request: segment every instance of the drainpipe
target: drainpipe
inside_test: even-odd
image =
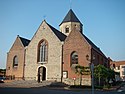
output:
[[[62,53],[61,66],[61,82],[63,82],[63,45],[64,43],[62,41]]]

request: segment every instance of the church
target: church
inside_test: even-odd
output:
[[[108,59],[98,47],[90,40],[84,35],[83,26],[82,24],[75,14],[72,9],[70,9],[59,26],[60,26],[60,30],[55,29],[55,28],[46,22],[44,19],[33,36],[31,40],[21,37],[18,35],[15,41],[7,54],[6,75],[9,79],[22,80],[35,80],[39,82],[44,81],[52,81],[63,82],[70,85],[74,84],[74,80],[76,80],[76,83],[79,82],[79,77],[74,71],[74,67],[77,65],[86,66],[84,67],[89,67],[91,63],[93,63],[95,67],[96,65],[101,64],[109,68],[109,64]],[[91,75],[83,75],[82,79],[82,84],[85,85],[91,85]]]

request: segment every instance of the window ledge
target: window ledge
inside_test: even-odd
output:
[[[17,69],[18,67],[19,66],[14,66],[13,69]]]
[[[44,61],[46,62],[38,62],[38,64],[46,64],[48,62]]]

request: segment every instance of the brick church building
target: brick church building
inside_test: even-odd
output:
[[[90,63],[93,63],[95,66],[99,64],[102,64],[107,67],[109,66],[109,63],[107,58],[99,48],[90,40],[85,36],[82,27],[83,26],[79,19],[76,16],[72,9],[69,10],[69,11],[59,26],[60,26],[60,30],[55,29],[54,27],[49,24],[44,20],[42,22],[34,35],[31,40],[23,38],[18,35],[7,55],[6,74],[7,77],[10,77],[14,79],[35,80],[40,82],[45,80],[50,81],[62,81],[68,84],[73,84],[73,78],[74,78],[79,81],[79,76],[74,72],[73,68],[77,65],[86,66],[84,67],[89,67]],[[91,85],[91,77],[89,74],[88,76],[84,75],[82,84],[87,85]],[[88,56],[89,60],[85,58]]]

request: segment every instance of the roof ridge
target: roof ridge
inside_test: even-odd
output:
[[[19,38],[26,39],[24,40],[28,40],[31,41],[29,39],[22,37],[19,36]]]
[[[61,41],[64,41],[65,40],[67,36],[65,35],[61,32],[46,22],[47,24],[55,34]]]

